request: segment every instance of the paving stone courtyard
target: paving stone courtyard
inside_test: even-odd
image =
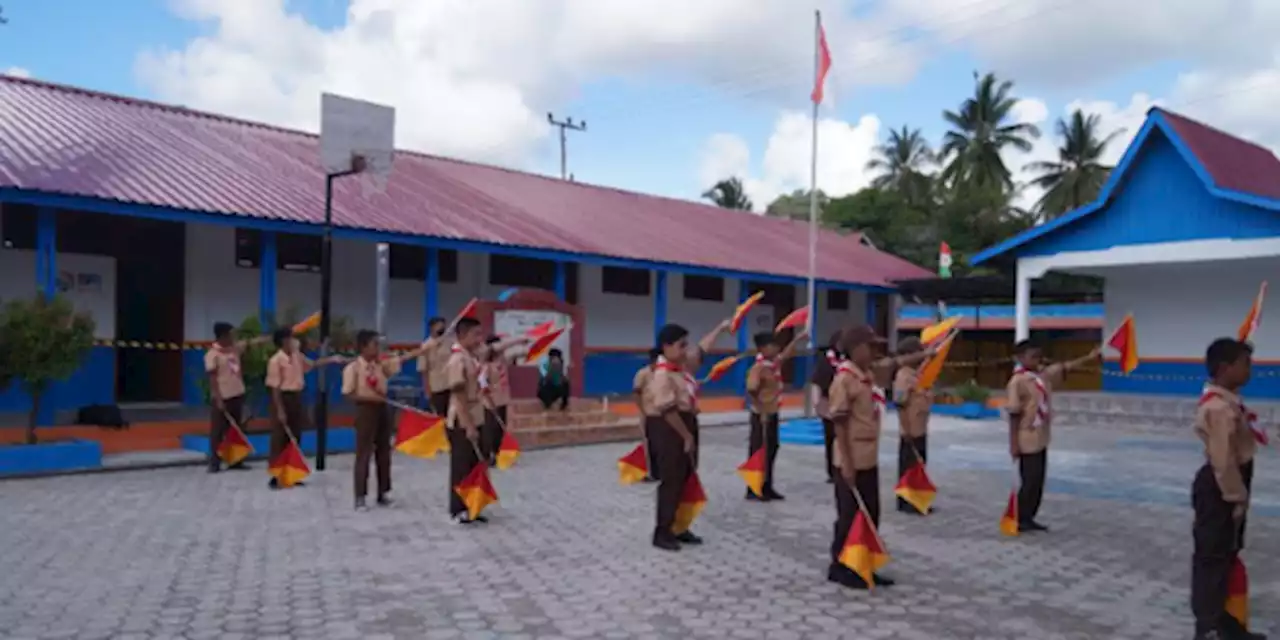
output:
[[[921,520],[888,511],[881,530],[894,560],[886,572],[899,586],[868,593],[849,592],[824,581],[833,513],[831,490],[822,477],[822,447],[785,446],[779,460],[779,487],[789,498],[783,503],[746,503],[734,468],[746,457],[744,427],[707,429],[701,472],[710,500],[695,528],[708,544],[674,554],[651,549],[653,487],[617,485],[615,462],[631,445],[608,445],[527,452],[516,468],[493,476],[501,501],[488,525],[458,528],[445,523],[446,461],[394,458],[397,507],[358,514],[351,510],[350,456],[339,456],[304,489],[267,492],[264,469],[211,476],[194,467],[0,482],[0,638],[209,639],[222,638],[631,638],[1174,639],[1191,637],[1187,600],[1190,542],[1187,484],[1200,456],[1189,435],[1073,427],[1056,430],[1043,519],[1053,532],[1004,540],[996,528],[1012,480],[1000,424],[938,418],[931,439],[931,474],[940,488],[937,514]],[[1280,604],[1280,492],[1274,489],[1280,463],[1273,449],[1261,453],[1246,559],[1252,576],[1254,627],[1267,632]],[[889,502],[896,435],[888,433],[883,451],[884,499]]]

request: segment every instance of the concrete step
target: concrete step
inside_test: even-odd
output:
[[[516,429],[513,434],[518,440],[522,448],[527,449],[627,441],[640,441],[641,435],[638,426],[633,423],[612,423],[610,424],[583,424],[571,426],[549,427],[522,430]]]
[[[610,425],[617,422],[622,418],[614,414],[600,410],[590,411],[551,412],[532,414],[514,414],[509,417],[509,425],[515,430],[523,430],[553,428],[569,427],[598,424],[603,425]]]
[[[513,415],[520,414],[540,414],[546,411],[538,399],[513,399],[508,406],[508,412]],[[602,411],[604,407],[602,400],[591,398],[571,398],[568,406],[570,411]],[[557,409],[553,407],[553,411]]]

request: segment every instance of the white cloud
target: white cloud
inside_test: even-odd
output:
[[[809,115],[797,112],[785,112],[778,119],[765,147],[758,169],[751,161],[748,143],[735,135],[722,133],[711,136],[704,148],[699,174],[702,184],[709,186],[718,180],[734,176],[742,178],[747,192],[758,210],[762,210],[778,195],[810,187],[813,119]],[[865,115],[855,124],[836,119],[818,118],[819,153],[817,171],[817,187],[832,197],[846,195],[868,186],[873,176],[865,169],[879,138],[881,123],[875,115]]]
[[[550,132],[543,114],[566,101],[584,81],[608,75],[651,75],[688,80],[711,91],[766,99],[807,94],[812,63],[813,15],[786,0],[754,0],[747,8],[738,0],[609,0],[490,0],[483,2],[452,2],[444,0],[351,0],[344,25],[327,31],[286,10],[285,0],[174,0],[177,12],[189,20],[213,23],[212,35],[194,39],[180,50],[156,50],[138,56],[137,75],[163,100],[287,126],[317,129],[319,92],[330,91],[396,106],[398,142],[407,147],[446,155],[519,166]],[[918,62],[914,46],[901,40],[874,18],[847,18],[848,0],[816,0],[823,11],[837,69],[848,68],[849,74],[833,73],[833,89],[850,82],[899,82],[911,78]],[[634,108],[634,104],[595,104],[601,110]],[[574,114],[591,121],[593,114]]]
[[[4,75],[21,78],[31,78],[31,72],[25,68],[16,66],[12,66],[3,71]]]

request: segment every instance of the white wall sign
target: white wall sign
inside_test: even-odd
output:
[[[541,324],[553,321],[557,327],[567,326],[571,320],[567,315],[556,311],[536,310],[500,310],[494,312],[494,332],[507,338],[525,335],[528,331]],[[567,369],[573,361],[570,346],[571,331],[566,331],[551,345],[563,352]],[[509,356],[527,353],[527,349],[520,347],[507,351]],[[534,363],[529,363],[529,367],[539,365],[546,356]],[[525,364],[522,358],[520,364]]]

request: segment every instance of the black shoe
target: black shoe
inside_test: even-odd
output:
[[[282,489],[278,479],[273,477],[269,481],[268,485],[269,489],[273,490],[277,490]]]
[[[382,507],[389,507],[395,505],[395,500],[389,496],[384,494],[384,495],[378,497],[376,501],[377,504]]]
[[[768,498],[760,496],[748,489],[745,495],[745,499],[749,501],[768,501]]]
[[[699,545],[703,543],[703,539],[689,531],[686,531],[675,536],[675,538],[679,543],[693,545]]]
[[[668,551],[678,551],[682,548],[680,544],[674,537],[664,536],[655,536],[652,542],[653,546],[660,549]]]
[[[212,465],[207,467],[207,473],[214,474],[218,473],[222,470],[220,465]]]
[[[1264,634],[1249,632],[1236,618],[1229,616],[1223,616],[1223,621],[1220,625],[1220,634],[1223,639],[1228,640],[1265,640],[1267,636]]]
[[[1019,522],[1019,532],[1048,532],[1049,528],[1035,521],[1028,521],[1026,522]]]
[[[884,587],[893,586],[896,584],[896,581],[878,574],[873,574],[873,582],[875,586],[880,586]]]
[[[647,476],[641,481],[644,483],[654,483],[659,481],[658,478],[653,477],[649,476]]]
[[[251,470],[253,467],[243,462],[233,465],[229,466],[228,470],[242,471]]]
[[[834,479],[830,477],[828,477],[826,481],[827,484],[832,484],[834,483]]]
[[[367,512],[369,509],[365,498],[361,497],[355,499],[355,507],[354,507],[357,512]]]
[[[828,575],[828,581],[838,584],[844,587],[856,590],[867,590],[869,585],[858,575],[842,565],[833,565],[829,568]]]
[[[1193,640],[1226,640],[1226,636],[1217,630],[1209,630],[1211,631],[1197,632]]]
[[[771,489],[766,489],[764,497],[766,500],[773,501],[781,501],[785,500],[785,497],[779,493]]]

